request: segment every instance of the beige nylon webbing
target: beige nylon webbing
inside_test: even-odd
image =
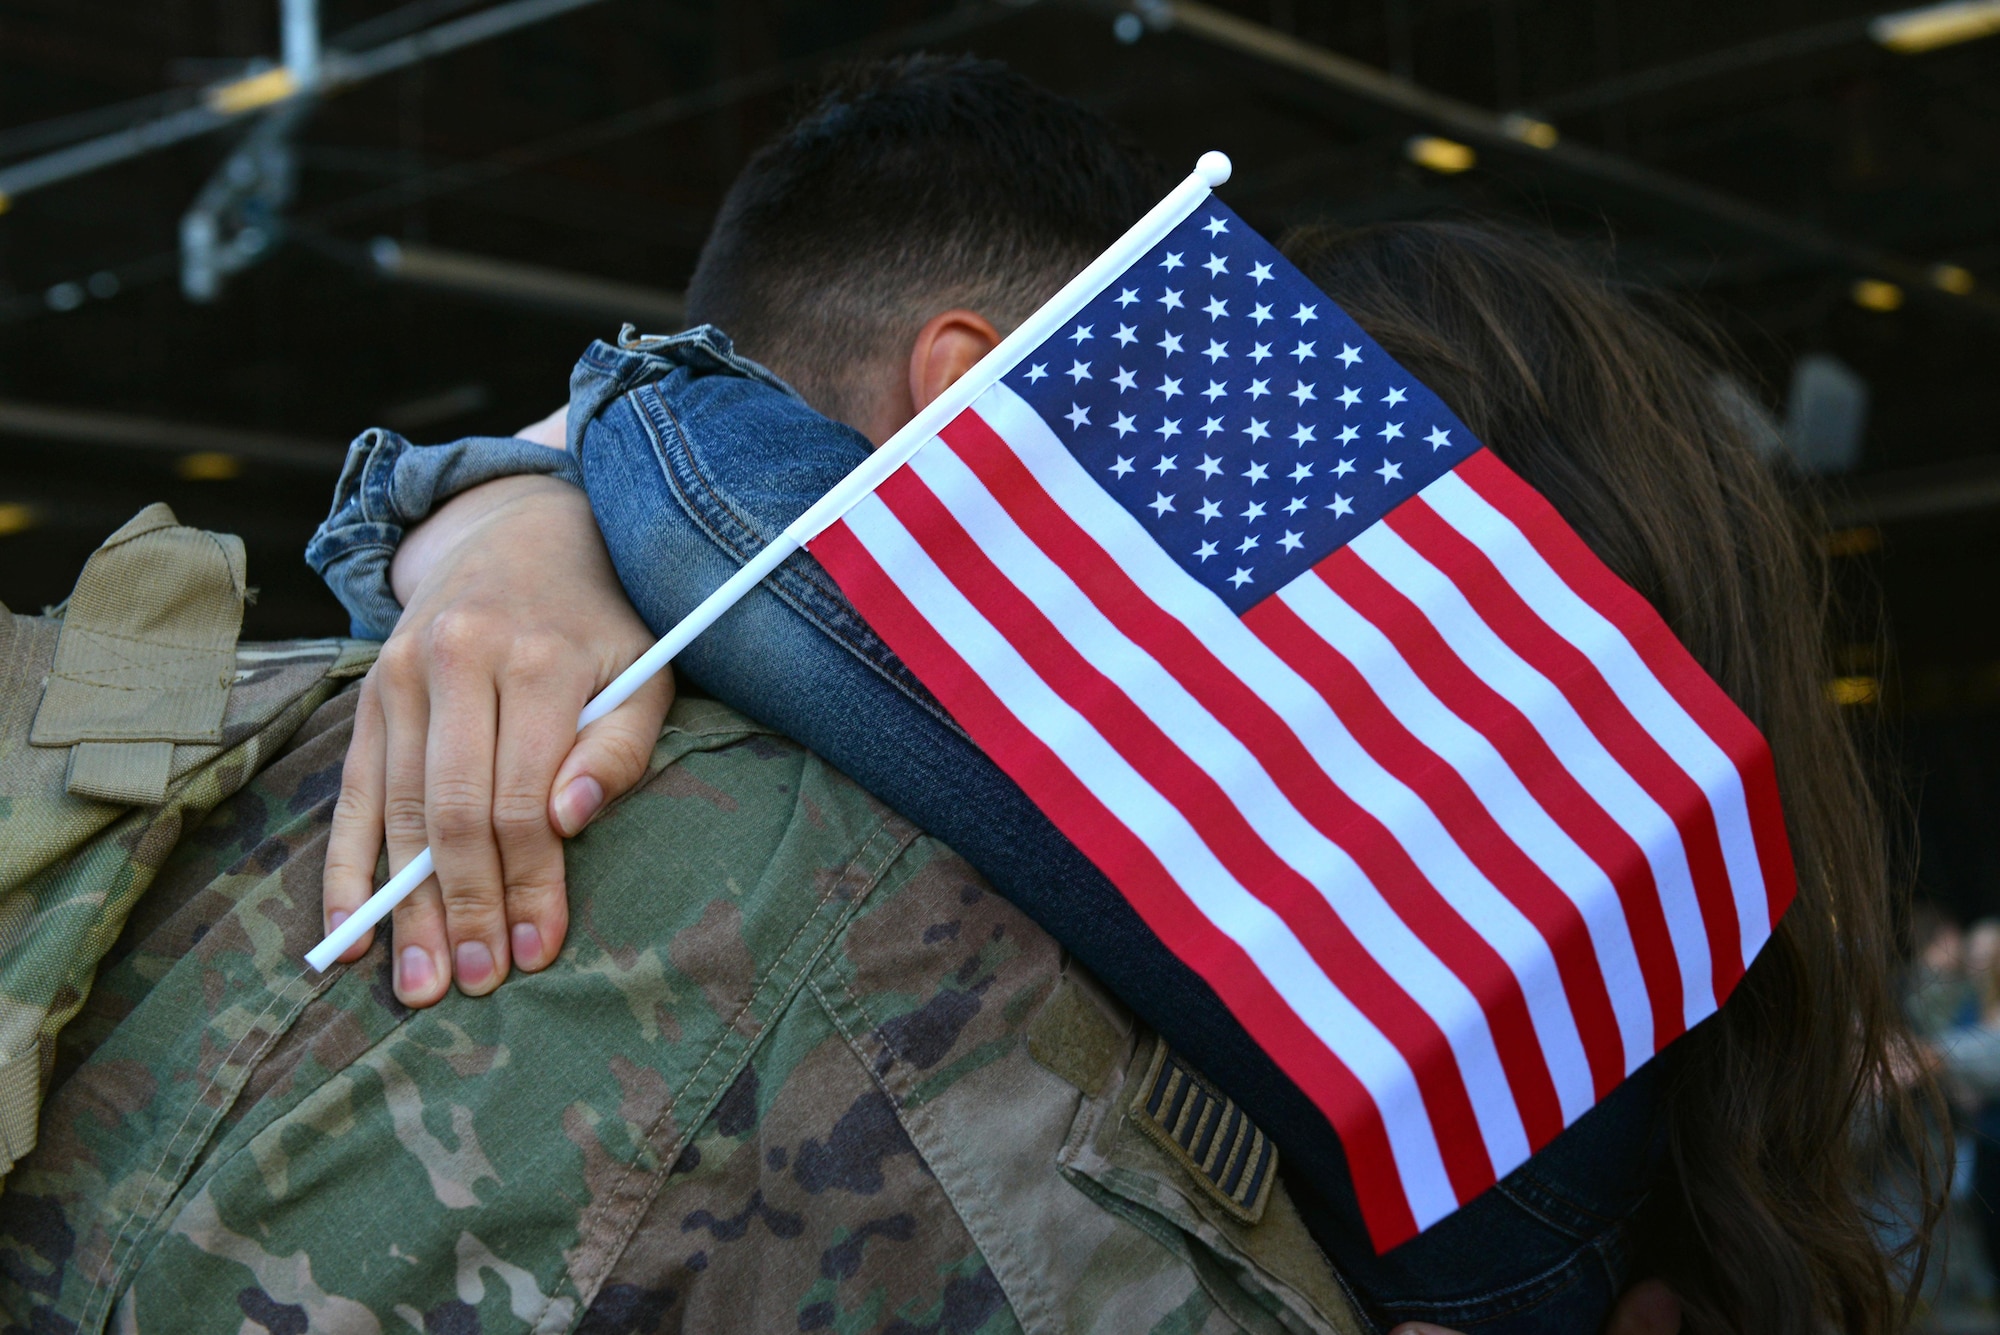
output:
[[[167,505],[156,503],[141,511],[91,555],[69,601],[48,682],[29,739],[34,746],[74,746],[68,789],[80,795],[133,804],[157,802],[164,797],[172,743],[218,743],[231,680],[245,594],[246,555],[240,538],[181,526]]]
[[[41,1065],[38,1046],[31,1047],[0,1064],[0,1156],[7,1161],[0,1171],[2,1175],[36,1146],[38,1135]]]

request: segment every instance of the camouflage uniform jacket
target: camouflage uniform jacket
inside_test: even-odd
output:
[[[0,1305],[20,1331],[657,1331],[1360,1331],[1361,1325],[1288,1201],[1263,1138],[1065,960],[1057,946],[957,859],[801,749],[706,701],[676,706],[645,782],[569,846],[571,933],[557,964],[481,998],[410,1012],[392,998],[384,937],[359,963],[315,977],[299,960],[319,931],[319,870],[354,698],[351,690],[316,711],[285,754],[183,840],[140,903],[79,1017],[63,1031],[39,1142],[0,1195]]]

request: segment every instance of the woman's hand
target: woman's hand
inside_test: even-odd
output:
[[[364,683],[328,845],[323,897],[328,929],[359,906],[374,889],[377,856],[386,838],[391,869],[402,867],[428,842],[437,870],[394,913],[394,991],[403,1004],[423,1008],[441,999],[454,979],[462,992],[479,996],[498,986],[513,965],[534,972],[554,960],[567,930],[562,842],[642,778],[673,693],[672,672],[663,672],[620,708],[578,734],[574,724],[583,704],[652,643],[653,637],[622,594],[584,493],[557,479],[521,475],[489,482],[452,500],[410,536],[397,558],[393,581],[406,609]],[[358,958],[372,939],[365,935],[342,959]]]

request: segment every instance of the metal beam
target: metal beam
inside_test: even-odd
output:
[[[866,58],[887,51],[912,49],[959,40],[972,33],[1009,20],[1034,7],[1040,0],[969,0],[944,15],[804,54],[703,87],[613,114],[600,121],[568,129],[506,149],[487,158],[455,164],[302,212],[298,226],[328,229],[357,218],[486,183],[637,134],[731,106],[746,98],[776,91],[835,63]]]
[[[284,212],[295,191],[298,167],[290,136],[311,105],[304,98],[285,103],[262,116],[202,189],[180,223],[182,289],[191,302],[215,301],[225,278],[261,260],[275,248],[284,232]]]
[[[1611,153],[1564,140],[1553,126],[1521,115],[1497,113],[1430,90],[1337,53],[1196,0],[1141,0],[1139,11],[1151,27],[1175,31],[1298,74],[1466,142],[1643,197],[1728,230],[1863,276],[1891,280],[1913,295],[2000,320],[2000,297],[1978,290],[1954,291],[1940,285],[1960,281],[1964,271],[1922,263],[1825,231],[1766,208]]]
[[[174,454],[213,453],[230,455],[243,460],[324,474],[336,473],[344,460],[344,449],[335,444],[234,427],[201,425],[151,417],[0,399],[0,435],[136,449]]]
[[[1866,16],[1844,19],[1788,32],[1619,76],[1535,100],[1535,110],[1545,117],[1562,117],[1612,107],[1637,98],[1652,96],[1685,86],[1866,42],[1872,20]]]
[[[1825,501],[1826,516],[1836,527],[1907,522],[2000,507],[2000,457],[1986,456],[1949,463],[1856,477],[1834,488]]]
[[[322,52],[317,64],[296,69],[287,64],[208,88],[202,104],[0,169],[0,212],[25,193],[221,129],[249,115],[309,93],[327,95],[408,66],[597,3],[602,0],[513,0],[360,53]],[[287,55],[310,56],[318,47],[300,42],[295,51],[289,37]]]
[[[683,294],[590,276],[381,238],[372,241],[368,254],[375,271],[385,278],[505,303],[567,311],[582,316],[634,322],[662,332],[681,329],[685,306]]]
[[[321,49],[317,0],[281,0],[281,37],[283,64],[301,90],[313,90],[319,82],[321,69]]]

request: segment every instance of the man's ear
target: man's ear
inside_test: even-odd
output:
[[[918,331],[911,348],[908,383],[912,412],[921,410],[970,369],[1002,340],[999,332],[987,318],[969,309],[955,308],[936,314]]]

